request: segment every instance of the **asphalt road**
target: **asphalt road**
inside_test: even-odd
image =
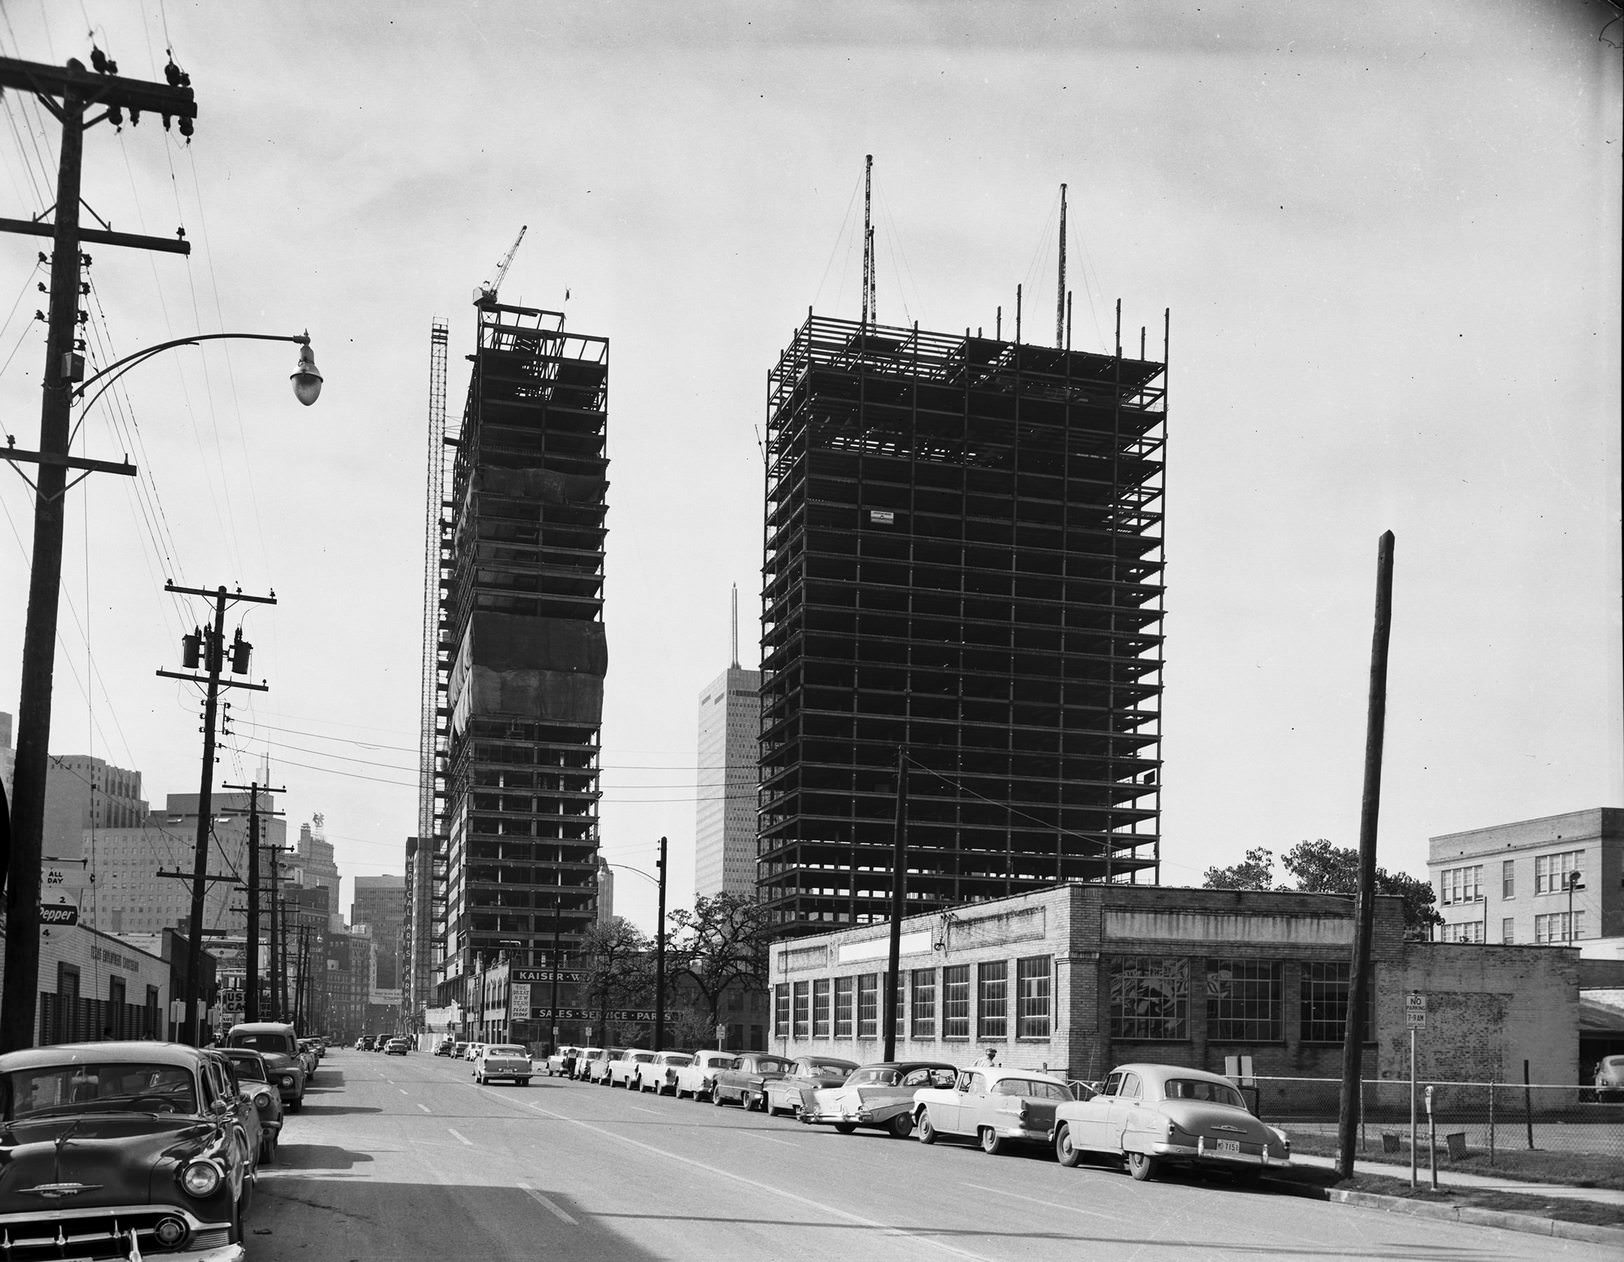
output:
[[[527,1087],[473,1084],[467,1064],[416,1052],[405,1058],[339,1049],[328,1053],[301,1113],[289,1116],[277,1164],[263,1172],[247,1231],[251,1262],[507,1262],[669,1259],[721,1262],[799,1259],[1038,1261],[1042,1259],[1350,1259],[1509,1260],[1613,1258],[1608,1248],[1500,1230],[1417,1219],[1178,1176],[1142,1184],[1106,1167],[1062,1168],[1046,1153],[987,1156],[974,1146],[917,1144],[863,1131],[850,1136],[737,1110],[538,1077]]]

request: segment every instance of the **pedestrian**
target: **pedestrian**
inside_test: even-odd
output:
[[[973,1063],[978,1066],[997,1066],[997,1050],[994,1048],[989,1048],[985,1050],[984,1054]]]

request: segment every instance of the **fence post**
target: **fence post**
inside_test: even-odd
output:
[[[1491,1081],[1488,1085],[1488,1147],[1489,1163],[1492,1167],[1495,1163],[1495,1115],[1494,1108],[1496,1084]]]
[[[1533,1151],[1535,1147],[1531,1110],[1530,1068],[1528,1059],[1524,1059],[1523,1064],[1525,1119],[1527,1134],[1527,1144],[1528,1150]]]

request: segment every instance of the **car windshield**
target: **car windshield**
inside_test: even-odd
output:
[[[851,1075],[846,1084],[850,1086],[877,1085],[895,1085],[898,1071],[894,1068],[872,1068],[858,1070]]]
[[[491,1045],[485,1049],[485,1053],[488,1057],[493,1056],[502,1056],[521,1057],[526,1055],[525,1049],[517,1045]]]
[[[738,1058],[731,1056],[711,1056],[706,1061],[707,1067],[719,1070],[737,1068]]]
[[[260,1081],[268,1081],[264,1063],[256,1056],[228,1056],[239,1079],[248,1079]]]
[[[1186,1099],[1214,1103],[1245,1110],[1246,1105],[1236,1088],[1227,1083],[1216,1083],[1203,1080],[1169,1079],[1165,1084],[1164,1092],[1166,1099]]]
[[[230,1046],[248,1048],[268,1053],[288,1055],[298,1054],[289,1035],[268,1031],[246,1031],[232,1034],[229,1039]]]
[[[51,1114],[124,1110],[199,1113],[194,1077],[184,1066],[129,1062],[112,1062],[103,1064],[51,1065],[11,1072],[0,1079],[0,1102],[5,1120],[12,1121]]]
[[[692,1063],[692,1057],[686,1054],[668,1054],[665,1058],[665,1063],[674,1066],[686,1066]]]

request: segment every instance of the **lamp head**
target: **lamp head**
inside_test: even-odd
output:
[[[312,405],[320,395],[323,382],[323,378],[316,365],[307,332],[301,346],[299,361],[296,371],[290,377],[296,397],[300,403],[306,406]]]
[[[1567,886],[1570,891],[1585,888],[1581,877],[1581,873],[1577,871],[1572,871],[1568,873],[1567,882]]]

